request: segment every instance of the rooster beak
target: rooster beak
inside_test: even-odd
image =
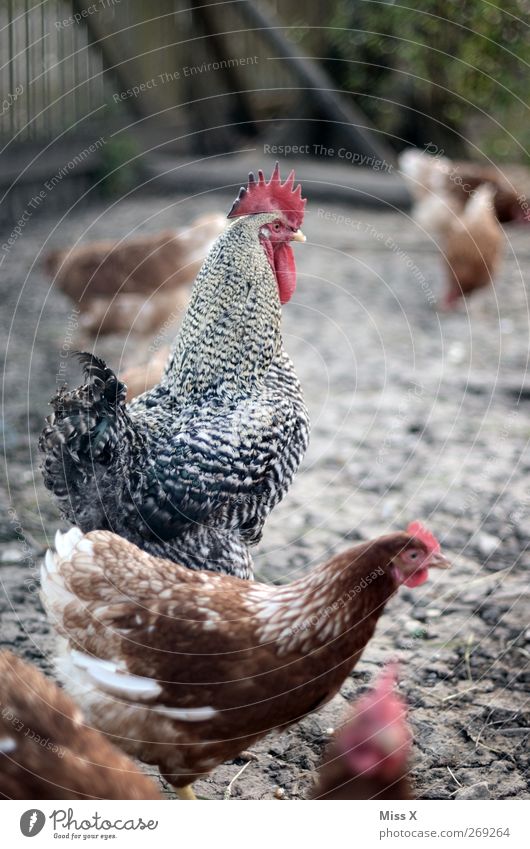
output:
[[[444,555],[438,552],[432,554],[429,560],[428,566],[434,568],[447,569],[451,568],[451,564]]]
[[[300,242],[306,242],[306,237],[300,229],[298,229],[298,230],[294,232],[291,238],[295,241]]]

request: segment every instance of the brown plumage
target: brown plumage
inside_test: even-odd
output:
[[[448,188],[449,192],[465,203],[471,194],[482,185],[487,183],[493,187],[493,208],[498,221],[502,223],[508,223],[517,221],[528,222],[528,218],[521,201],[521,193],[520,188],[516,189],[512,180],[508,180],[499,169],[493,166],[486,166],[466,161],[452,163],[450,174],[449,173]],[[525,181],[528,188],[528,172]]]
[[[504,243],[504,234],[493,210],[492,203],[494,188],[485,183],[474,191],[473,195],[468,201],[462,213],[452,219],[447,229],[443,246],[443,258],[445,263],[447,286],[442,306],[447,309],[453,308],[460,298],[468,296],[474,291],[489,285],[498,271]]]
[[[160,382],[170,351],[169,346],[163,346],[160,350],[153,352],[148,361],[142,364],[131,366],[120,374],[120,378],[127,387],[127,401],[129,402],[138,396],[151,389]]]
[[[373,689],[358,699],[327,749],[318,774],[318,780],[312,795],[315,799],[328,800],[366,799],[389,800],[407,800],[413,798],[408,775],[411,744],[411,734],[406,721],[406,705],[394,691],[396,680],[395,670],[390,666],[383,671]]]
[[[68,695],[44,677],[40,671],[24,662],[8,651],[2,651],[0,657],[0,798],[12,799],[161,799],[154,782],[140,771],[130,759],[112,745],[97,731],[85,725],[81,711]]]
[[[445,156],[432,156],[422,150],[410,149],[403,152],[399,158],[401,173],[405,177],[414,200],[413,216],[419,225],[435,237],[443,236],[454,218],[462,212],[479,187],[487,184],[492,187],[493,207],[497,220],[502,223],[517,222],[530,223],[528,205],[522,202],[529,185],[529,176],[527,171],[522,175],[519,170],[509,181],[498,168],[467,162],[453,162]],[[521,191],[521,183],[526,183],[526,188]]]
[[[200,217],[187,228],[179,231],[167,230],[155,235],[117,241],[107,240],[88,243],[71,249],[53,251],[45,259],[45,266],[57,286],[81,308],[83,327],[95,335],[129,330],[136,318],[135,332],[149,332],[157,328],[167,316],[163,311],[168,307],[172,310],[171,296],[179,287],[191,284],[212,244],[226,226],[226,219],[222,215],[216,213]],[[149,304],[141,308],[146,299]]]
[[[136,336],[148,337],[154,333],[164,324],[168,326],[177,322],[183,315],[188,305],[190,292],[189,287],[183,286],[176,290],[166,291],[148,296],[128,293],[117,295],[111,300],[102,297],[94,298],[84,304],[79,319],[79,326],[93,337],[114,334],[130,334]]]
[[[402,583],[415,587],[427,580],[429,566],[447,567],[435,539],[415,522],[406,533],[395,533],[358,545],[289,585],[275,586],[253,583],[229,576],[189,570],[174,563],[157,559],[110,532],[96,531],[83,536],[76,528],[56,538],[56,555],[48,551],[42,577],[42,598],[59,633],[69,641],[61,665],[65,683],[80,701],[94,725],[112,735],[127,752],[158,766],[170,783],[182,788],[248,747],[270,731],[282,729],[321,706],[335,694],[363,652],[388,601]]]

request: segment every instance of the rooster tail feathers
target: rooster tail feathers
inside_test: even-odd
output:
[[[127,388],[125,384],[118,379],[116,375],[106,364],[104,360],[91,353],[85,352],[75,352],[74,355],[78,360],[83,370],[85,379],[103,390],[103,393],[106,400],[117,405],[125,403]]]
[[[80,523],[80,512],[86,511],[88,504],[93,511],[99,503],[97,491],[97,479],[106,468],[111,473],[113,467],[118,460],[118,443],[126,443],[131,431],[131,424],[126,408],[126,387],[102,359],[88,353],[78,353],[77,357],[84,371],[86,382],[72,391],[63,386],[50,402],[54,412],[47,418],[39,443],[39,448],[44,457],[41,467],[46,487],[56,495],[64,516],[74,523]]]

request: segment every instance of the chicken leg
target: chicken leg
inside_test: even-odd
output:
[[[188,785],[184,787],[176,788],[176,792],[181,800],[198,800],[193,790],[192,785]]]

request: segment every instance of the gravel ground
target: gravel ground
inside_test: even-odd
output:
[[[196,787],[205,798],[304,798],[330,729],[387,657],[400,657],[401,688],[409,702],[414,738],[413,780],[419,798],[529,798],[527,683],[530,631],[526,573],[530,560],[529,422],[530,386],[527,375],[529,332],[526,268],[530,253],[527,231],[507,228],[506,256],[496,289],[480,293],[456,314],[439,316],[432,305],[443,284],[437,249],[404,214],[310,203],[304,227],[309,243],[296,247],[299,280],[295,298],[284,310],[285,343],[296,364],[310,408],[313,425],[311,448],[289,495],[270,517],[256,560],[259,579],[286,582],[355,540],[406,527],[410,519],[422,518],[439,537],[455,568],[435,575],[421,589],[401,591],[389,605],[361,662],[332,703],[282,736],[270,737],[255,748],[256,760],[227,763]],[[193,200],[145,196],[117,204],[93,204],[59,222],[58,214],[36,213],[3,261],[1,322],[5,346],[4,417],[6,460],[0,506],[1,643],[52,673],[53,640],[36,594],[35,572],[42,550],[62,522],[39,477],[36,441],[57,379],[62,380],[60,351],[87,345],[71,320],[71,304],[52,289],[37,265],[41,248],[69,244],[80,238],[122,237],[127,231],[155,232],[212,209],[206,196]],[[113,338],[96,346],[115,365],[143,354],[135,343]]]

